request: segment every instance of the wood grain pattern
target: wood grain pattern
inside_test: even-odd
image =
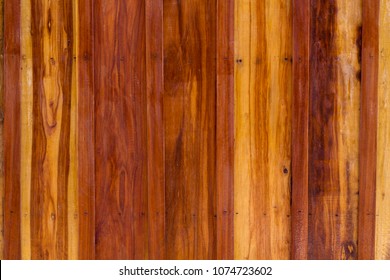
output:
[[[145,259],[148,251],[147,244],[148,239],[147,222],[148,183],[147,164],[147,132],[146,109],[147,97],[145,93],[146,89],[145,50],[145,1],[141,0],[131,1],[105,1],[99,0],[94,2],[94,66],[95,118],[95,136],[96,220],[95,232],[96,259]]]
[[[293,86],[292,109],[292,177],[291,230],[292,234],[291,253],[291,259],[307,259],[308,241],[308,159],[309,143],[308,139],[309,125],[309,96],[310,92],[309,83],[309,60],[310,38],[310,0],[298,0],[293,2]]]
[[[31,0],[21,0],[21,35],[20,39],[21,43],[21,103],[21,170],[20,178],[21,188],[21,223],[20,227],[21,233],[21,257],[26,260],[31,259],[31,188],[32,154],[33,130],[33,89],[32,85],[33,81],[32,41],[31,22]]]
[[[79,238],[78,247],[79,251],[78,255],[79,259],[95,259],[95,155],[95,133],[94,110],[95,105],[94,92],[94,55],[93,51],[94,41],[93,16],[93,0],[77,0],[77,13],[79,21],[76,27],[77,38],[83,38],[77,40],[76,58],[78,109],[78,115],[77,119],[78,125],[77,131],[78,135],[78,200]]]
[[[356,259],[357,229],[358,157],[360,76],[360,44],[361,6],[349,1],[333,1],[311,0],[311,46],[309,136],[309,240],[308,259]]]
[[[234,198],[233,200],[234,192],[233,186],[234,182],[234,36],[234,0],[218,0],[217,5],[217,90],[216,101],[218,105],[216,108],[216,141],[218,144],[216,148],[216,175],[217,197],[217,259],[234,259]]]
[[[67,192],[70,161],[69,154],[69,147],[72,136],[70,132],[71,95],[73,35],[72,12],[73,14],[72,2],[63,0],[53,2],[45,0],[31,0],[32,11],[31,15],[33,36],[32,40],[33,52],[33,127],[31,191],[31,200],[35,203],[31,203],[31,244],[32,248],[30,256],[34,259],[68,259],[68,249]]]
[[[145,2],[146,26],[146,49],[147,111],[147,134],[148,174],[148,219],[149,235],[148,239],[149,245],[149,259],[165,259],[165,180],[164,157],[163,104],[163,12],[163,0],[148,0]]]
[[[359,259],[374,259],[375,255],[375,224],[376,208],[375,204],[376,194],[376,179],[377,133],[378,79],[379,39],[379,10],[380,0],[369,1],[363,1],[363,22],[362,45],[362,82],[361,105],[360,130],[359,179],[359,234],[358,239],[359,241],[358,254]]]
[[[290,172],[291,150],[291,111],[292,69],[291,65],[292,55],[292,30],[288,27],[292,24],[291,1],[258,1],[243,0],[236,1],[235,12],[235,105],[234,206],[236,214],[234,223],[235,233],[234,248],[235,259],[288,259],[290,255]]]
[[[3,132],[4,126],[4,50],[3,46],[4,42],[3,38],[4,34],[4,9],[3,11],[4,5],[4,1],[0,0],[0,118],[0,178],[0,260],[5,259],[3,254],[4,250],[4,194],[5,196],[4,189],[4,136]]]
[[[4,102],[4,140],[4,177],[5,187],[4,191],[5,195],[4,202],[4,259],[21,259],[21,253],[20,226],[21,222],[20,203],[20,161],[21,149],[20,135],[21,131],[20,122],[20,69],[21,65],[20,56],[20,0],[14,1],[4,1],[4,70]]]
[[[390,86],[390,35],[388,31],[390,24],[390,0],[380,0],[380,6],[379,29],[379,62],[378,85],[378,105],[377,146],[376,201],[376,218],[375,241],[375,259],[390,259],[390,174],[388,171],[390,167],[390,102],[389,98]]]
[[[165,0],[164,5],[164,105],[165,144],[166,196],[166,251],[168,259],[216,259],[216,251],[214,245],[216,241],[216,214],[215,136],[216,118],[215,114],[216,98],[216,1],[199,0],[187,1]]]

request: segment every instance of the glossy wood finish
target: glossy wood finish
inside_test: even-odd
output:
[[[292,9],[290,1],[255,1],[244,0],[235,2],[235,118],[234,206],[235,210],[234,233],[234,254],[236,259],[288,259],[290,255],[290,244],[291,240],[290,227],[291,122],[292,65],[292,31],[289,27],[292,23]]]
[[[309,62],[310,40],[310,0],[298,0],[293,2],[293,85],[292,108],[292,189],[291,198],[291,229],[292,235],[291,242],[291,259],[307,259],[308,239],[308,151],[309,143],[308,139],[309,125]]]
[[[361,105],[360,132],[359,176],[359,181],[360,185],[359,192],[359,245],[358,249],[359,259],[374,259],[375,255],[375,246],[376,188],[377,124],[378,88],[379,30],[379,10],[380,0],[376,0],[368,2],[363,0],[363,25],[362,58],[362,82]]]
[[[360,74],[360,44],[361,6],[349,1],[333,1],[311,0],[310,76],[309,147],[309,220],[308,259],[357,259],[357,226],[358,162]]]
[[[375,259],[390,259],[390,177],[388,171],[390,167],[390,109],[389,105],[390,79],[390,35],[388,31],[390,24],[390,0],[380,0],[380,6],[379,29],[379,62],[378,85],[378,100],[377,151],[376,196],[376,204],[375,255]]]

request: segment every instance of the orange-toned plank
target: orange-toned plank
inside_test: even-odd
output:
[[[79,236],[78,253],[79,259],[95,259],[95,162],[94,158],[95,136],[94,107],[93,68],[94,70],[93,51],[94,36],[93,29],[93,0],[77,0],[78,19],[76,27],[77,41],[76,57],[72,58],[76,61],[78,106],[77,126],[78,164],[78,202]]]
[[[32,23],[33,67],[33,132],[31,184],[31,258],[36,259],[68,259],[68,199],[67,195],[70,160],[69,146],[71,137],[70,130],[70,118],[72,102],[71,97],[73,35],[72,12],[73,14],[72,1],[60,0],[61,1],[31,0],[32,9],[31,16]]]
[[[292,197],[291,222],[292,236],[291,259],[307,259],[308,239],[308,159],[309,143],[308,139],[309,119],[309,73],[310,23],[310,0],[298,0],[293,2],[293,78],[292,117]]]
[[[379,62],[378,85],[378,119],[377,152],[376,207],[375,253],[375,259],[390,259],[390,171],[390,101],[389,97],[390,89],[390,35],[389,31],[390,21],[390,0],[380,0],[380,7],[379,30]]]
[[[21,131],[20,114],[20,69],[21,65],[20,56],[20,0],[13,1],[4,1],[4,70],[4,102],[4,140],[4,176],[5,187],[4,191],[5,195],[4,202],[4,259],[21,259],[20,225],[21,221],[20,210],[20,169],[21,143],[20,135]]]
[[[3,25],[4,15],[3,11],[4,4],[3,0],[0,0],[0,260],[4,259],[4,208],[4,147],[4,134],[3,136],[4,123],[4,68],[3,70],[4,64],[4,50],[3,46],[4,40],[3,41],[4,30]]]
[[[146,18],[146,55],[147,105],[147,125],[148,139],[147,143],[148,163],[148,225],[149,235],[148,239],[149,245],[149,254],[148,259],[165,259],[165,185],[164,162],[164,139],[162,102],[163,92],[163,29],[163,0],[147,0],[145,8]]]
[[[377,129],[378,109],[377,111],[378,101],[379,37],[379,12],[380,0],[374,0],[372,1],[363,1],[362,50],[362,82],[360,120],[359,157],[359,223],[358,242],[359,240],[358,255],[359,259],[375,259],[375,246],[376,184]]]
[[[241,0],[235,2],[235,31],[234,35],[235,47],[235,119],[234,176],[234,207],[235,211],[234,230],[234,258],[239,259],[289,259],[291,242],[290,221],[291,111],[292,76],[292,28],[292,11],[291,2],[283,0],[273,1]]]
[[[217,86],[216,129],[216,140],[217,144],[216,151],[217,208],[217,259],[234,259],[234,228],[233,224],[234,218],[234,192],[233,188],[234,178],[234,88],[233,84],[234,80],[234,0],[218,0],[217,7]]]
[[[216,259],[216,184],[215,163],[216,87],[216,19],[217,8],[216,1],[200,0],[184,1],[164,0],[164,106],[165,154],[166,188],[166,255],[168,259]]]

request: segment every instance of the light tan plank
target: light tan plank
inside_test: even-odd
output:
[[[375,259],[390,259],[390,171],[389,173],[390,165],[390,35],[389,31],[390,23],[390,0],[381,0],[380,5],[379,38],[379,55],[378,94],[378,124],[377,147],[377,168],[376,213],[376,238]]]
[[[234,255],[236,259],[288,259],[290,255],[290,180],[291,142],[291,107],[292,73],[291,62],[292,56],[291,1],[285,0],[237,0],[235,4],[235,120],[234,199],[235,214],[234,233]]]

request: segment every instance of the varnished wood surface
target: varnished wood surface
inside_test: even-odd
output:
[[[309,62],[310,40],[310,0],[298,0],[293,2],[293,75],[292,110],[292,180],[291,185],[292,191],[291,195],[292,199],[291,204],[291,230],[292,234],[291,247],[291,259],[307,259],[308,239],[308,154],[309,110]]]
[[[185,0],[85,0],[17,0],[4,2],[0,28],[4,33],[0,70],[0,181],[1,211],[0,259],[372,259],[389,259],[389,222],[387,160],[389,132],[387,87],[388,81],[388,35],[389,1],[305,0]]]
[[[377,147],[376,200],[376,218],[375,222],[376,226],[375,233],[375,259],[390,259],[390,242],[389,238],[390,234],[390,174],[388,171],[390,167],[390,109],[389,104],[390,82],[390,35],[388,31],[390,24],[390,0],[380,0],[380,6],[379,29],[379,61],[378,84],[378,102]]]
[[[288,259],[290,255],[290,244],[291,240],[290,225],[291,126],[292,61],[292,31],[289,27],[292,23],[292,9],[290,1],[258,1],[243,0],[236,1],[235,10],[235,136],[234,165],[234,209],[235,213],[234,228],[234,256],[238,259]]]
[[[171,259],[216,259],[216,228],[217,221],[215,152],[216,98],[216,1],[197,0],[191,1],[185,1],[165,0],[164,5],[164,107],[165,150],[166,206],[166,258]]]
[[[378,92],[379,28],[379,10],[380,0],[369,1],[363,1],[363,19],[362,64],[362,83],[361,106],[360,131],[359,178],[360,187],[359,192],[359,245],[358,249],[359,259],[375,259],[375,226],[376,208],[375,204],[376,200],[376,168],[377,144]]]
[[[358,172],[358,161],[360,78],[360,47],[361,5],[347,1],[333,1],[311,0],[310,47],[310,83],[309,140],[309,188],[308,259],[357,259],[357,196],[359,189],[357,176]]]

